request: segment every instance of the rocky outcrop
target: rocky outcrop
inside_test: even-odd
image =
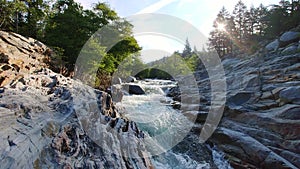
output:
[[[300,39],[300,32],[293,31],[289,31],[284,33],[279,37],[279,38],[268,44],[265,48],[268,52],[278,52],[278,51],[282,53],[283,54],[288,54],[297,53],[300,45],[299,41]]]
[[[0,87],[3,86],[14,83],[20,79],[25,75],[36,71],[43,67],[50,68],[58,72],[58,65],[53,56],[55,55],[50,48],[49,48],[42,43],[34,39],[30,38],[26,38],[17,34],[0,31]]]
[[[261,56],[254,55],[248,58],[240,59],[236,58],[223,61],[226,73],[227,83],[227,100],[223,118],[219,128],[213,135],[209,142],[214,144],[224,152],[234,168],[300,168],[300,148],[300,136],[299,101],[300,91],[298,86],[300,85],[300,78],[299,74],[300,70],[300,53],[294,53],[292,54],[278,51]],[[294,43],[294,41],[285,39],[286,42]]]
[[[300,115],[299,117],[300,105],[299,99],[300,93],[300,53],[291,46],[299,46],[299,32],[286,32],[279,39],[274,41],[265,47],[265,53],[258,53],[248,57],[239,58],[239,57],[223,59],[222,63],[226,73],[227,91],[226,103],[224,113],[218,129],[207,142],[208,143],[215,146],[224,152],[232,167],[237,168],[300,168],[300,129]],[[191,130],[199,135],[206,120],[211,103],[211,94],[210,81],[207,72],[203,66],[199,71],[195,73],[199,87],[200,99],[200,110],[183,112],[187,117],[195,122],[198,127]],[[168,94],[170,97],[177,98],[181,95],[178,89],[174,88]]]
[[[119,108],[114,105],[110,95],[102,91],[97,90],[85,85],[78,81],[67,78],[48,69],[42,67],[49,67],[43,59],[49,57],[41,54],[49,49],[44,46],[40,47],[34,44],[34,40],[25,38],[17,34],[1,32],[1,39],[0,48],[2,65],[3,69],[9,68],[17,78],[9,79],[2,74],[8,70],[1,72],[1,76],[6,78],[2,81],[2,86],[0,92],[0,120],[1,128],[0,158],[1,168],[119,168],[152,168],[151,162],[145,149],[143,141],[144,136],[143,132],[139,130],[134,122],[128,120],[119,113]],[[16,63],[17,59],[21,59],[21,65]],[[14,63],[19,68],[11,68]],[[33,45],[26,46],[32,42]]]

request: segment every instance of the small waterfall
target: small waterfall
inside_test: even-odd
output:
[[[146,94],[144,95],[128,95],[124,96],[120,106],[124,107],[126,111],[125,116],[131,120],[136,122],[140,129],[146,133],[146,138],[150,138],[145,143],[149,146],[148,151],[152,154],[156,155],[152,158],[155,168],[162,169],[204,169],[212,168],[212,166],[219,168],[228,168],[231,166],[227,163],[222,163],[222,153],[218,153],[217,149],[210,149],[211,155],[210,160],[198,162],[194,160],[186,154],[180,153],[171,149],[173,146],[184,138],[193,124],[178,110],[173,109],[170,105],[172,99],[165,96],[165,92],[172,87],[176,86],[176,82],[164,80],[145,80],[136,82],[145,90]],[[213,164],[210,162],[216,160]]]

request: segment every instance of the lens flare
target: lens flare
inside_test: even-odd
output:
[[[221,23],[217,23],[217,29],[220,31],[226,31],[225,26],[226,28],[225,24]]]

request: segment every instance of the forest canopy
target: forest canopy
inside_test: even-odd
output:
[[[139,45],[134,37],[132,32],[133,26],[126,20],[118,16],[117,12],[111,9],[109,5],[101,2],[95,3],[92,9],[85,9],[78,3],[73,0],[0,0],[0,29],[2,30],[15,32],[27,37],[32,37],[44,43],[52,48],[56,53],[55,57],[60,61],[61,66],[60,73],[67,75],[74,70],[75,64],[80,54],[84,55],[88,58],[80,61],[86,65],[79,65],[76,70],[85,69],[98,72],[95,80],[91,82],[94,87],[104,89],[109,85],[112,74],[117,70],[119,65],[126,59],[125,71],[121,73],[124,77],[131,74],[131,67],[142,69],[145,66],[139,57],[139,53],[142,49]],[[237,55],[240,53],[252,53],[258,50],[262,43],[278,36],[284,32],[300,25],[300,0],[282,0],[276,5],[272,5],[267,7],[261,4],[257,7],[252,6],[247,7],[244,2],[240,0],[235,6],[231,13],[224,7],[220,10],[213,23],[213,29],[210,33],[209,38],[208,50],[197,51],[195,47],[190,46],[188,39],[182,52],[175,51],[171,56],[152,63],[152,66],[139,75],[143,77],[165,77],[170,76],[155,70],[162,68],[167,68],[166,72],[173,72],[175,75],[197,70],[201,64],[198,55],[208,55],[207,52],[216,51],[221,58],[228,54]],[[102,36],[97,30],[106,27],[104,34],[114,35],[112,36]],[[80,75],[83,79],[88,79],[88,75]],[[121,39],[112,45],[113,39]],[[102,60],[96,63],[95,60]],[[82,50],[84,44],[86,48]],[[181,60],[184,62],[177,62]]]
[[[83,46],[92,36],[98,30],[106,26],[110,26],[110,35],[114,35],[121,41],[111,46],[109,36],[94,35],[99,37],[94,39],[88,45],[93,48],[93,51],[98,53],[101,58],[93,58],[94,60],[101,59],[100,63],[94,64],[91,58],[85,60],[92,62],[87,65],[94,66],[89,69],[97,69],[97,77],[93,86],[100,88],[105,88],[108,84],[109,78],[116,69],[119,64],[127,57],[131,56],[132,60],[139,60],[138,55],[136,55],[141,49],[132,34],[132,25],[127,21],[119,16],[115,11],[110,8],[108,4],[100,2],[96,3],[92,9],[85,9],[78,3],[73,0],[58,0],[54,2],[50,0],[31,0],[27,1],[17,0],[13,1],[3,0],[0,3],[0,29],[2,30],[15,32],[27,37],[32,37],[44,43],[49,46],[55,51],[57,59],[60,59],[63,64],[62,69],[60,73],[67,74],[73,71],[78,56],[81,52],[87,54],[92,51],[81,51]],[[107,81],[103,80],[98,79],[107,79]]]
[[[242,0],[240,0],[235,6],[231,14],[225,7],[220,10],[213,24],[213,29],[210,33],[209,41],[209,45],[210,49],[215,49],[221,57],[227,54],[245,53],[250,53],[254,52],[258,49],[259,43],[262,40],[272,39],[284,32],[289,30],[300,25],[300,0],[290,0],[292,1],[281,0],[278,5],[272,5],[268,7],[261,5],[257,7],[251,6],[249,9]]]

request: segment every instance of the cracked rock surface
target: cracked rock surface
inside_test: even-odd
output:
[[[51,59],[51,55],[47,53],[50,49],[35,40],[12,33],[0,32],[0,51],[1,69],[0,74],[1,78],[0,99],[0,122],[1,126],[0,135],[0,168],[105,168],[109,169],[114,168],[153,168],[148,153],[145,149],[143,140],[144,136],[143,132],[139,130],[135,123],[123,117],[118,111],[109,94],[92,88],[78,81],[68,78],[56,73],[49,69],[50,65],[45,62],[47,58]]]

